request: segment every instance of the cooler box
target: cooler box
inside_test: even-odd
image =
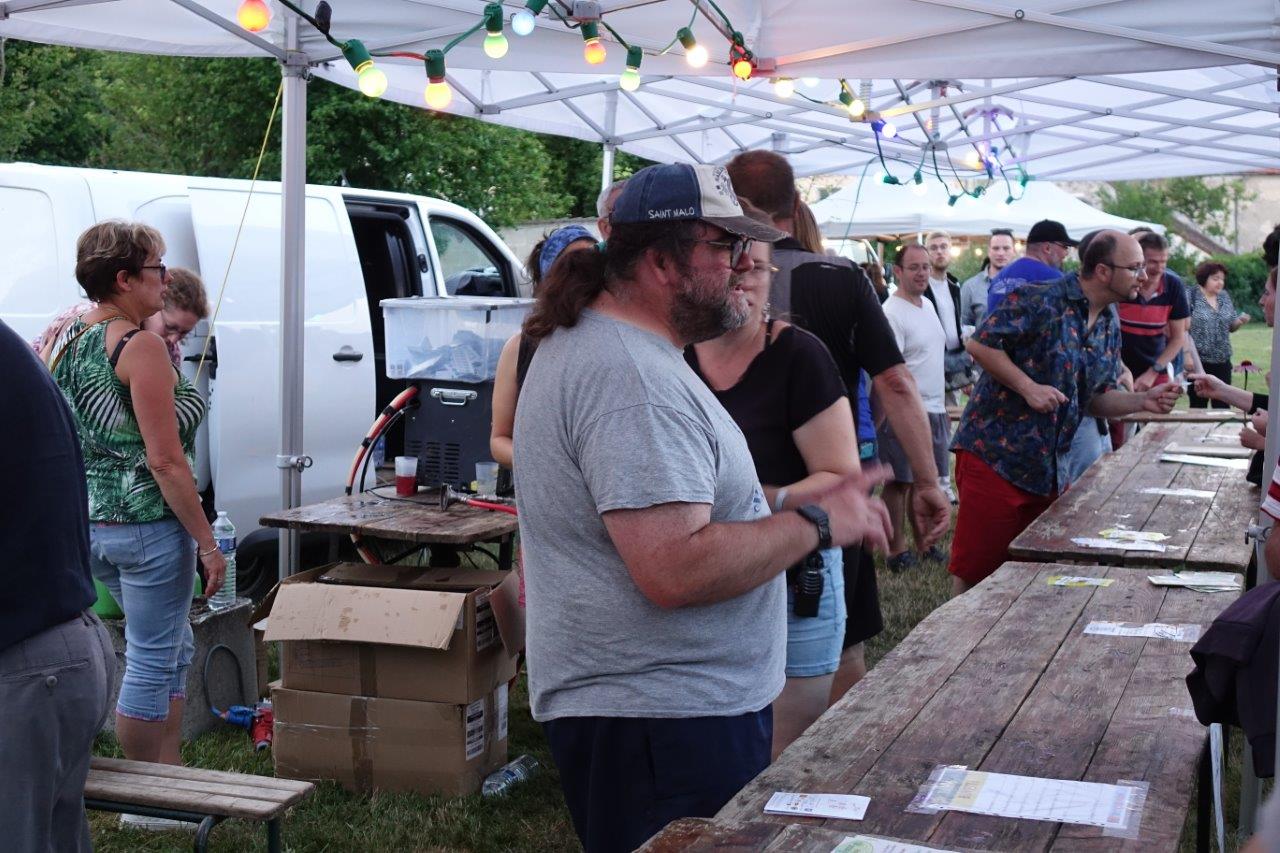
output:
[[[493,382],[502,346],[517,332],[535,300],[520,298],[459,297],[417,297],[388,299],[381,302],[385,324],[386,369],[388,378],[471,383]]]

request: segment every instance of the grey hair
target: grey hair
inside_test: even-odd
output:
[[[610,195],[619,192],[625,185],[626,179],[614,182],[600,192],[597,198],[596,206],[598,217],[602,219],[609,215],[611,207],[609,200]]]

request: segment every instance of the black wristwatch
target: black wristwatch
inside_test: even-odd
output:
[[[797,512],[817,528],[819,538],[818,549],[823,550],[831,547],[832,541],[828,514],[815,504],[806,504],[797,508]]]

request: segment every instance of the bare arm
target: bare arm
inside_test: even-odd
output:
[[[707,605],[737,597],[776,577],[818,546],[816,527],[797,513],[785,512],[752,522],[711,523],[709,504],[668,503],[642,509],[609,511],[602,515],[605,526],[634,583],[648,599],[661,608]],[[841,547],[863,541],[867,548],[886,549],[890,524],[883,503],[868,496],[869,489],[884,478],[853,475],[815,502],[829,514],[833,545]]]
[[[516,374],[518,352],[521,336],[517,333],[505,343],[497,365],[492,400],[492,420],[490,442],[490,449],[493,460],[510,469],[513,464],[513,428],[518,392]]]
[[[1039,413],[1047,413],[1067,402],[1066,396],[1056,387],[1036,383],[1023,371],[1015,365],[1006,352],[998,348],[990,347],[971,339],[966,344],[966,348],[982,368],[996,380],[1024,398],[1030,407]]]
[[[786,484],[787,492],[784,509],[792,509],[812,501],[814,495],[825,493],[835,486],[845,477],[860,471],[852,412],[848,398],[841,397],[826,409],[792,432],[793,439],[805,463],[808,476],[794,483]],[[778,488],[765,485],[766,497],[772,507]]]
[[[165,501],[189,535],[194,539],[200,552],[213,552],[201,558],[206,571],[206,595],[212,596],[221,586],[225,571],[225,561],[219,552],[195,486],[195,481],[179,439],[174,398],[175,374],[164,341],[152,333],[143,331],[137,334],[126,347],[120,360],[117,372],[122,382],[129,387],[135,416],[145,445],[147,462]]]
[[[1193,381],[1195,391],[1200,396],[1221,401],[1247,412],[1252,405],[1254,396],[1246,390],[1229,385],[1218,378],[1209,374],[1199,373],[1188,374],[1188,380]]]
[[[1085,413],[1092,417],[1113,418],[1142,411],[1157,413],[1167,413],[1171,411],[1182,392],[1180,384],[1165,383],[1151,388],[1144,392],[1110,391],[1106,393],[1092,395]]]
[[[872,380],[873,389],[894,433],[906,456],[914,476],[913,501],[912,510],[918,530],[924,531],[924,541],[916,544],[922,549],[927,549],[944,535],[950,523],[950,503],[938,484],[939,473],[933,456],[931,430],[914,379],[904,364],[898,364],[874,376]]]

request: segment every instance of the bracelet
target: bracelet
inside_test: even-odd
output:
[[[775,513],[783,511],[783,507],[789,490],[785,487],[780,489],[779,489],[775,496],[772,509]]]
[[[218,546],[215,545],[214,547],[206,551],[198,551],[198,558],[202,558],[210,555],[220,550]]]

